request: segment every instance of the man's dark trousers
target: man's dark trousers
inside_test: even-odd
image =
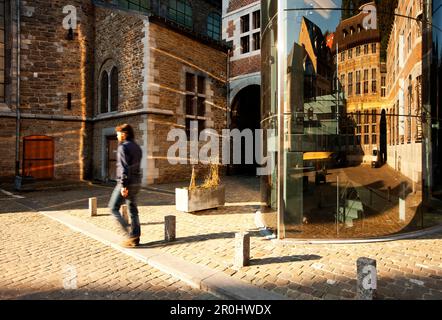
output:
[[[140,190],[140,185],[130,185],[127,187],[129,192],[128,197],[124,198],[121,193],[122,186],[118,183],[113,192],[109,203],[109,207],[112,213],[119,223],[123,229],[125,233],[129,233],[129,237],[132,238],[139,237],[141,233],[140,227],[139,214],[137,207],[137,195]],[[123,218],[120,212],[120,208],[124,203],[127,205],[131,221],[130,230],[128,231],[129,226]]]

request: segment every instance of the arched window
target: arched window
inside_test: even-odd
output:
[[[221,38],[221,16],[217,13],[213,13],[208,14],[207,25],[207,32],[208,36],[216,40],[220,40]]]
[[[104,113],[108,112],[109,96],[109,81],[107,71],[103,71],[101,78],[100,85],[100,113]]]
[[[169,0],[168,7],[168,17],[172,20],[182,25],[191,29],[193,28],[192,9],[192,8],[188,2],[184,0]]]
[[[110,100],[111,111],[118,111],[118,99],[119,95],[118,76],[118,69],[114,66],[111,73],[111,86],[110,90],[111,102]]]

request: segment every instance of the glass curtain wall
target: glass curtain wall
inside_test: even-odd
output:
[[[378,237],[422,229],[439,223],[441,219],[438,209],[442,209],[439,198],[442,182],[439,119],[440,106],[442,49],[441,26],[442,17],[441,0],[434,1],[412,0],[399,1],[305,0],[262,0],[262,102],[261,127],[275,132],[265,139],[264,147],[273,165],[267,176],[262,176],[262,213],[272,217],[280,238],[331,239],[353,239]]]

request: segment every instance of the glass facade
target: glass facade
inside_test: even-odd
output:
[[[262,95],[261,128],[270,130],[263,144],[273,168],[261,181],[263,206],[262,211],[277,230],[279,238],[330,239],[358,239],[373,238],[423,229],[441,223],[442,155],[440,121],[442,70],[442,0],[429,1],[417,0],[393,1],[356,1],[362,5],[356,8],[351,1],[332,0],[316,1],[292,0],[265,0],[261,2],[262,22]]]

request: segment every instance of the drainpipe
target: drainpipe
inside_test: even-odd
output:
[[[17,178],[20,173],[20,162],[19,158],[20,142],[20,127],[21,123],[20,104],[20,78],[21,72],[20,74],[21,65],[20,56],[21,42],[21,38],[20,31],[21,33],[20,25],[21,21],[20,16],[20,0],[16,1],[17,25],[17,81],[16,104],[16,155],[15,174]]]

